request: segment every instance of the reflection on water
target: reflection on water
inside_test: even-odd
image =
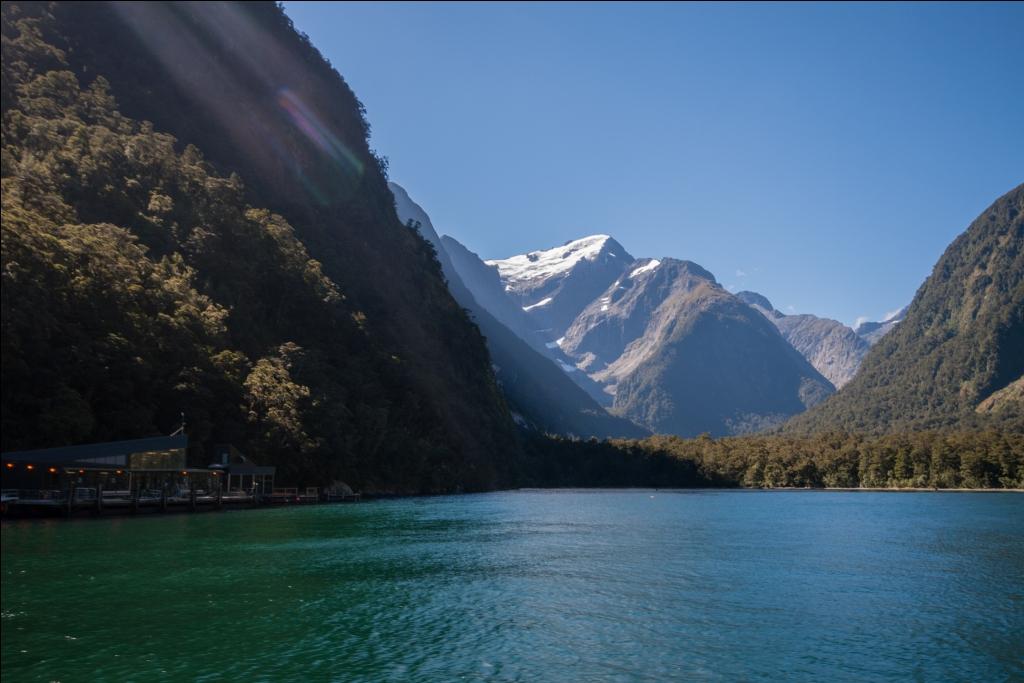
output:
[[[779,680],[1003,680],[1024,678],[1024,497],[1013,493],[603,492],[521,492],[230,513],[3,524],[2,653],[3,680],[330,680]]]

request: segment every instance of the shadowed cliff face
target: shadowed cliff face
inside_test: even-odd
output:
[[[1024,411],[1013,399],[1016,393],[1011,386],[1024,371],[1024,186],[1017,186],[990,206],[948,247],[906,311],[906,317],[870,349],[856,377],[840,393],[806,415],[793,420],[790,428],[797,431],[836,429],[877,432],[950,427],[966,428],[996,426],[1024,429]],[[1003,410],[987,410],[990,396],[992,405],[1005,405]]]

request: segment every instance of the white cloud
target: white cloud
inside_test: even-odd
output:
[[[738,286],[735,284],[728,284],[727,286],[726,284],[726,289],[730,292],[735,292],[738,290]]]
[[[793,313],[796,311],[795,307],[791,304],[789,305],[787,305],[786,310],[791,313]]]
[[[853,325],[854,329],[858,327],[862,324],[869,321],[869,316],[858,316],[855,321]]]
[[[887,322],[896,317],[902,310],[902,309],[897,309],[886,313],[882,320],[883,322]]]
[[[747,276],[747,273],[741,269],[737,269],[736,272],[736,277],[743,278]]]

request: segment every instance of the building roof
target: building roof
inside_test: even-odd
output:
[[[185,449],[188,445],[188,435],[181,434],[173,436],[161,436],[121,441],[89,444],[25,451],[6,452],[2,454],[2,461],[27,462],[46,464],[81,463],[95,462],[99,459],[115,458],[136,453]]]
[[[226,471],[232,475],[275,475],[276,471],[276,466],[261,466],[248,463],[234,463],[226,466]]]

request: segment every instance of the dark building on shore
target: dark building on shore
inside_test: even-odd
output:
[[[222,461],[205,468],[188,468],[186,459],[188,435],[179,433],[175,435],[25,451],[2,453],[0,470],[3,490],[62,491],[79,488],[136,493],[143,491],[176,491],[198,489],[206,491],[243,489],[251,492],[268,493],[273,489],[275,468],[255,465],[249,462],[231,446],[219,446],[226,456],[217,458]],[[230,457],[233,451],[238,457]]]

